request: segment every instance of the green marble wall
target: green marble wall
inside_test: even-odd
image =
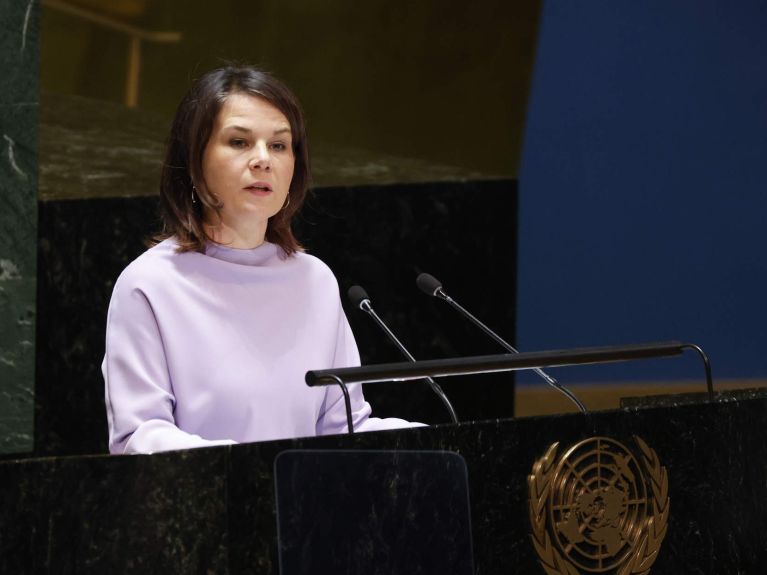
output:
[[[0,453],[14,453],[31,451],[33,446],[35,309],[37,234],[37,150],[39,82],[38,4],[35,0],[0,2],[0,76],[3,82],[0,95]]]

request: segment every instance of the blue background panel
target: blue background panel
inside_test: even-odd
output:
[[[753,0],[734,3],[711,0],[667,3],[659,1],[546,2],[543,9],[520,175],[519,279],[517,341],[521,349],[530,350],[680,339],[700,344],[711,356],[715,377],[766,377],[767,263],[765,234],[767,211],[767,4]],[[631,364],[617,369],[580,368],[568,375],[572,380],[690,378],[700,376],[689,360]]]

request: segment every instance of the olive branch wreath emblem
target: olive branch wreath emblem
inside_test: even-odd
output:
[[[646,518],[638,542],[633,550],[616,570],[614,575],[647,575],[657,558],[661,543],[666,534],[670,500],[668,492],[668,477],[666,468],[661,465],[656,453],[641,438],[633,436],[642,453],[642,461],[650,479],[652,498],[652,514]],[[552,540],[546,525],[547,508],[546,503],[551,493],[559,442],[551,445],[543,457],[536,461],[528,478],[529,498],[529,511],[532,530],[531,537],[541,565],[548,575],[581,575],[577,568],[561,554]]]

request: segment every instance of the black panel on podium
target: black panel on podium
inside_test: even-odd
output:
[[[446,573],[470,575],[474,574],[466,462],[456,453],[441,451],[376,451],[292,450],[280,453],[275,461],[275,478],[280,574],[285,575],[338,572],[393,575],[397,574]]]

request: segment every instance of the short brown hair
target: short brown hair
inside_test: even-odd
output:
[[[217,115],[230,94],[246,94],[264,99],[283,113],[289,122],[292,134],[292,146],[295,160],[293,177],[289,189],[289,203],[267,222],[266,240],[280,246],[288,256],[302,248],[291,229],[291,220],[304,202],[311,181],[308,145],[303,115],[297,99],[284,84],[269,74],[252,66],[240,65],[229,65],[208,72],[195,81],[179,105],[168,137],[165,161],[162,170],[160,188],[160,202],[163,230],[158,239],[176,236],[180,251],[203,251],[209,239],[203,225],[203,205],[219,212],[223,204],[203,186],[193,190],[194,182],[203,183],[202,160]]]

